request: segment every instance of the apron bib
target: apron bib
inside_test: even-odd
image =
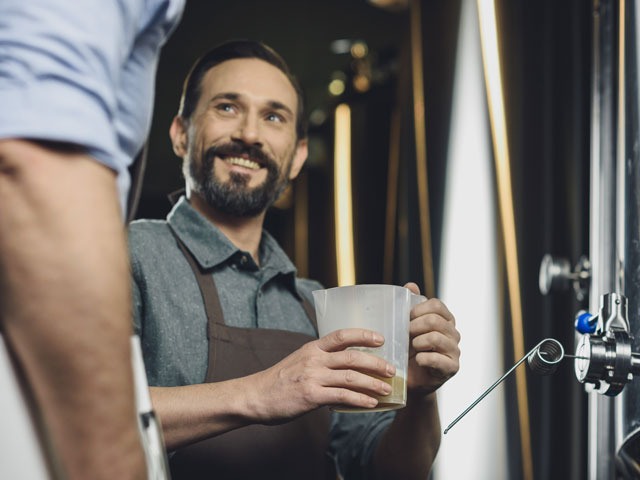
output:
[[[314,479],[323,480],[336,478],[334,463],[327,454],[330,414],[328,407],[322,407],[281,425],[250,425],[196,443],[179,449],[170,459],[171,473],[174,480],[216,479]],[[217,382],[245,376],[267,369],[314,338],[301,333],[269,329],[232,327],[225,324],[219,298],[212,274],[199,267],[193,256],[176,236],[177,241],[195,274],[203,297],[208,320],[209,359],[205,382]],[[303,298],[302,305],[317,331],[315,313],[309,301]]]

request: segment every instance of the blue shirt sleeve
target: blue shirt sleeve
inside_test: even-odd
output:
[[[81,146],[93,157],[118,173],[121,192],[128,187],[127,166],[144,141],[150,121],[157,54],[162,43],[179,18],[183,0],[93,0],[71,1],[47,0],[1,0],[0,6],[0,138],[24,138],[72,143]]]

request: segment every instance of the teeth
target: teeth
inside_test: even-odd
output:
[[[225,161],[231,164],[236,165],[255,170],[260,168],[260,165],[258,163],[251,160],[237,157],[230,157],[225,159]]]

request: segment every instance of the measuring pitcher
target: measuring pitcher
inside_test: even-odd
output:
[[[410,310],[416,305],[426,301],[426,297],[413,294],[408,288],[391,285],[354,285],[313,291],[319,333],[321,337],[336,330],[347,328],[362,328],[375,331],[383,335],[386,343],[377,348],[358,347],[352,348],[367,352],[383,359],[395,367],[396,371],[394,378],[375,377],[390,384],[393,392],[385,396],[375,396],[379,404],[373,409],[344,407],[334,408],[335,411],[346,412],[364,412],[392,410],[406,406],[407,390],[407,383],[406,379],[408,362]]]

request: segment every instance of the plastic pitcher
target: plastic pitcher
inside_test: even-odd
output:
[[[367,352],[384,359],[395,367],[396,371],[394,378],[379,378],[392,386],[392,392],[388,395],[375,397],[379,403],[374,409],[340,407],[333,410],[347,412],[365,412],[391,410],[406,406],[407,390],[406,378],[408,362],[410,309],[427,299],[423,296],[413,294],[408,288],[391,285],[354,285],[313,291],[318,327],[320,336],[324,336],[333,331],[346,328],[363,328],[375,331],[383,335],[386,342],[378,348],[353,347],[356,349]]]

